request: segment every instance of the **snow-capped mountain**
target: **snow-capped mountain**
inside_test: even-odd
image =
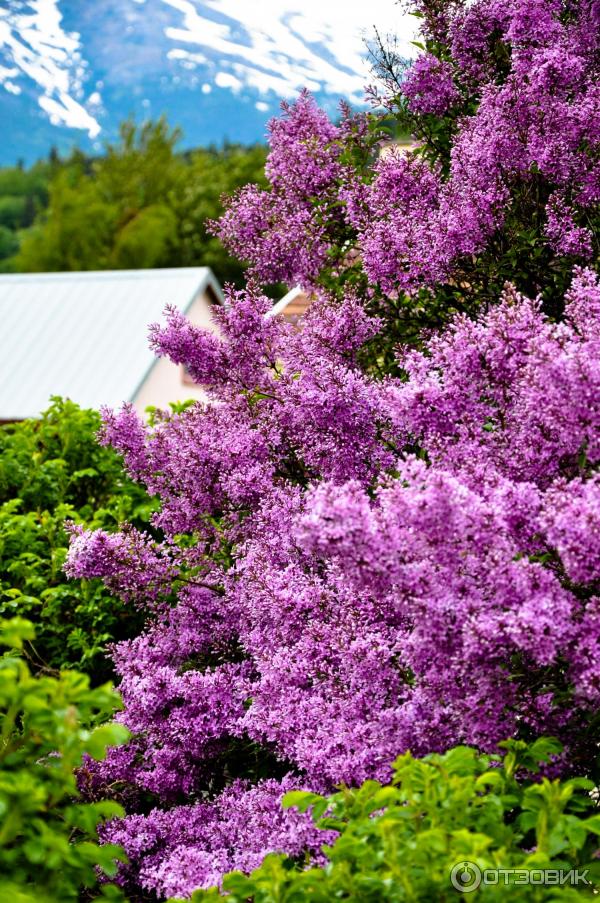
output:
[[[138,120],[166,113],[171,124],[183,126],[186,145],[201,145],[226,139],[245,142],[263,139],[266,122],[277,110],[281,98],[292,99],[305,85],[332,111],[341,97],[360,104],[369,75],[365,40],[373,36],[373,27],[400,35],[408,54],[416,20],[403,15],[394,0],[371,0],[361,3],[344,0],[0,0],[0,109],[4,125],[4,139],[0,147],[0,163],[14,163],[19,156],[29,162],[46,154],[52,144],[64,151],[75,144],[87,149],[99,149],[104,141],[115,137],[119,121],[133,114]]]

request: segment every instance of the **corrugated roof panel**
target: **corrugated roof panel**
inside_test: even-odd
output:
[[[161,319],[165,306],[171,304],[184,312],[210,279],[214,288],[214,278],[208,267],[155,270],[13,275],[0,275],[0,421],[38,415],[47,406],[50,395],[63,395],[86,407],[117,406],[130,399],[153,364],[154,356],[148,346],[148,325]]]

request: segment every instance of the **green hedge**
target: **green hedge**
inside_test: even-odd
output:
[[[36,624],[36,642],[26,642],[25,651],[34,670],[75,668],[91,675],[96,684],[112,676],[104,654],[107,643],[140,633],[141,617],[131,607],[110,596],[99,581],[67,581],[62,569],[69,546],[63,523],[68,519],[111,530],[124,521],[146,528],[154,504],[142,489],[124,476],[120,459],[113,450],[99,446],[95,437],[100,421],[98,413],[81,409],[71,401],[55,398],[42,417],[0,427],[0,617],[22,616]]]
[[[119,846],[99,844],[96,829],[102,820],[123,814],[121,807],[110,801],[83,803],[78,798],[75,771],[86,755],[102,760],[108,746],[123,743],[128,737],[127,729],[116,723],[102,724],[119,705],[119,697],[109,684],[91,690],[87,676],[67,670],[56,677],[32,674],[19,650],[34,637],[33,624],[23,619],[0,620],[0,645],[12,650],[0,657],[0,903],[68,903],[79,900],[84,887],[87,899],[122,899],[121,892],[111,884],[98,889],[98,874],[115,875],[117,860],[126,858]]]

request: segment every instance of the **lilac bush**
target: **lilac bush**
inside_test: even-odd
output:
[[[565,321],[556,325],[533,302],[509,288],[496,308],[476,321],[460,316],[449,329],[401,358],[408,379],[376,379],[360,369],[355,358],[361,343],[377,328],[353,298],[341,306],[314,304],[300,331],[266,314],[267,300],[251,293],[236,294],[220,317],[220,339],[183,321],[177,312],[153,332],[154,346],[201,377],[214,399],[147,427],[129,409],[105,415],[104,436],[123,454],[129,471],[163,501],[154,523],[164,536],[160,541],[129,529],[117,535],[75,533],[68,566],[73,576],[103,576],[112,590],[149,611],[145,633],[113,650],[125,705],[122,719],[135,737],[89,777],[95,788],[122,783],[131,814],[106,835],[125,846],[136,882],[161,894],[190,892],[231,868],[253,869],[268,850],[317,852],[319,841],[301,816],[282,813],[277,802],[291,786],[326,792],[337,784],[389,778],[390,763],[399,749],[421,754],[465,742],[490,751],[507,735],[558,734],[565,744],[564,769],[587,762],[597,740],[587,723],[600,702],[599,605],[593,590],[599,575],[600,485],[594,470],[600,460],[600,282],[590,270],[579,270],[567,295]],[[255,762],[270,762],[271,775],[256,775]]]
[[[591,773],[599,739],[595,716],[600,700],[600,428],[600,280],[586,260],[596,247],[597,16],[595,3],[449,3],[422,2],[425,52],[391,97],[392,69],[384,101],[418,124],[423,143],[416,152],[372,159],[382,123],[348,113],[333,126],[306,93],[271,126],[270,190],[243,189],[220,225],[222,236],[253,263],[249,288],[231,293],[217,316],[219,335],[198,329],[173,310],[150,333],[154,349],[187,369],[208,391],[209,401],[143,424],[131,407],[105,412],[102,440],[121,452],[128,473],[162,501],[149,533],[126,526],[117,535],[74,529],[67,568],[73,577],[102,577],[111,591],[148,615],[143,634],[112,649],[132,741],[79,776],[90,797],[118,791],[129,815],[105,828],[105,838],[123,844],[130,860],[119,878],[131,894],[188,895],[232,869],[252,870],[270,850],[317,859],[323,838],[304,814],[280,808],[281,795],[294,788],[328,794],[336,785],[388,779],[397,753],[426,754],[466,743],[492,753],[506,736],[527,740],[544,733],[560,736],[564,748],[555,771]],[[299,278],[316,296],[299,329],[274,316],[260,285]],[[436,324],[427,292],[447,325],[398,346],[394,318]],[[569,53],[568,71],[558,72],[554,47]],[[497,281],[512,265],[515,279],[496,292]]]

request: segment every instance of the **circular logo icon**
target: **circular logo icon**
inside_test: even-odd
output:
[[[482,875],[481,869],[474,863],[469,861],[463,861],[456,864],[452,869],[450,874],[451,882],[454,888],[463,893],[469,893],[478,889],[481,883]]]

